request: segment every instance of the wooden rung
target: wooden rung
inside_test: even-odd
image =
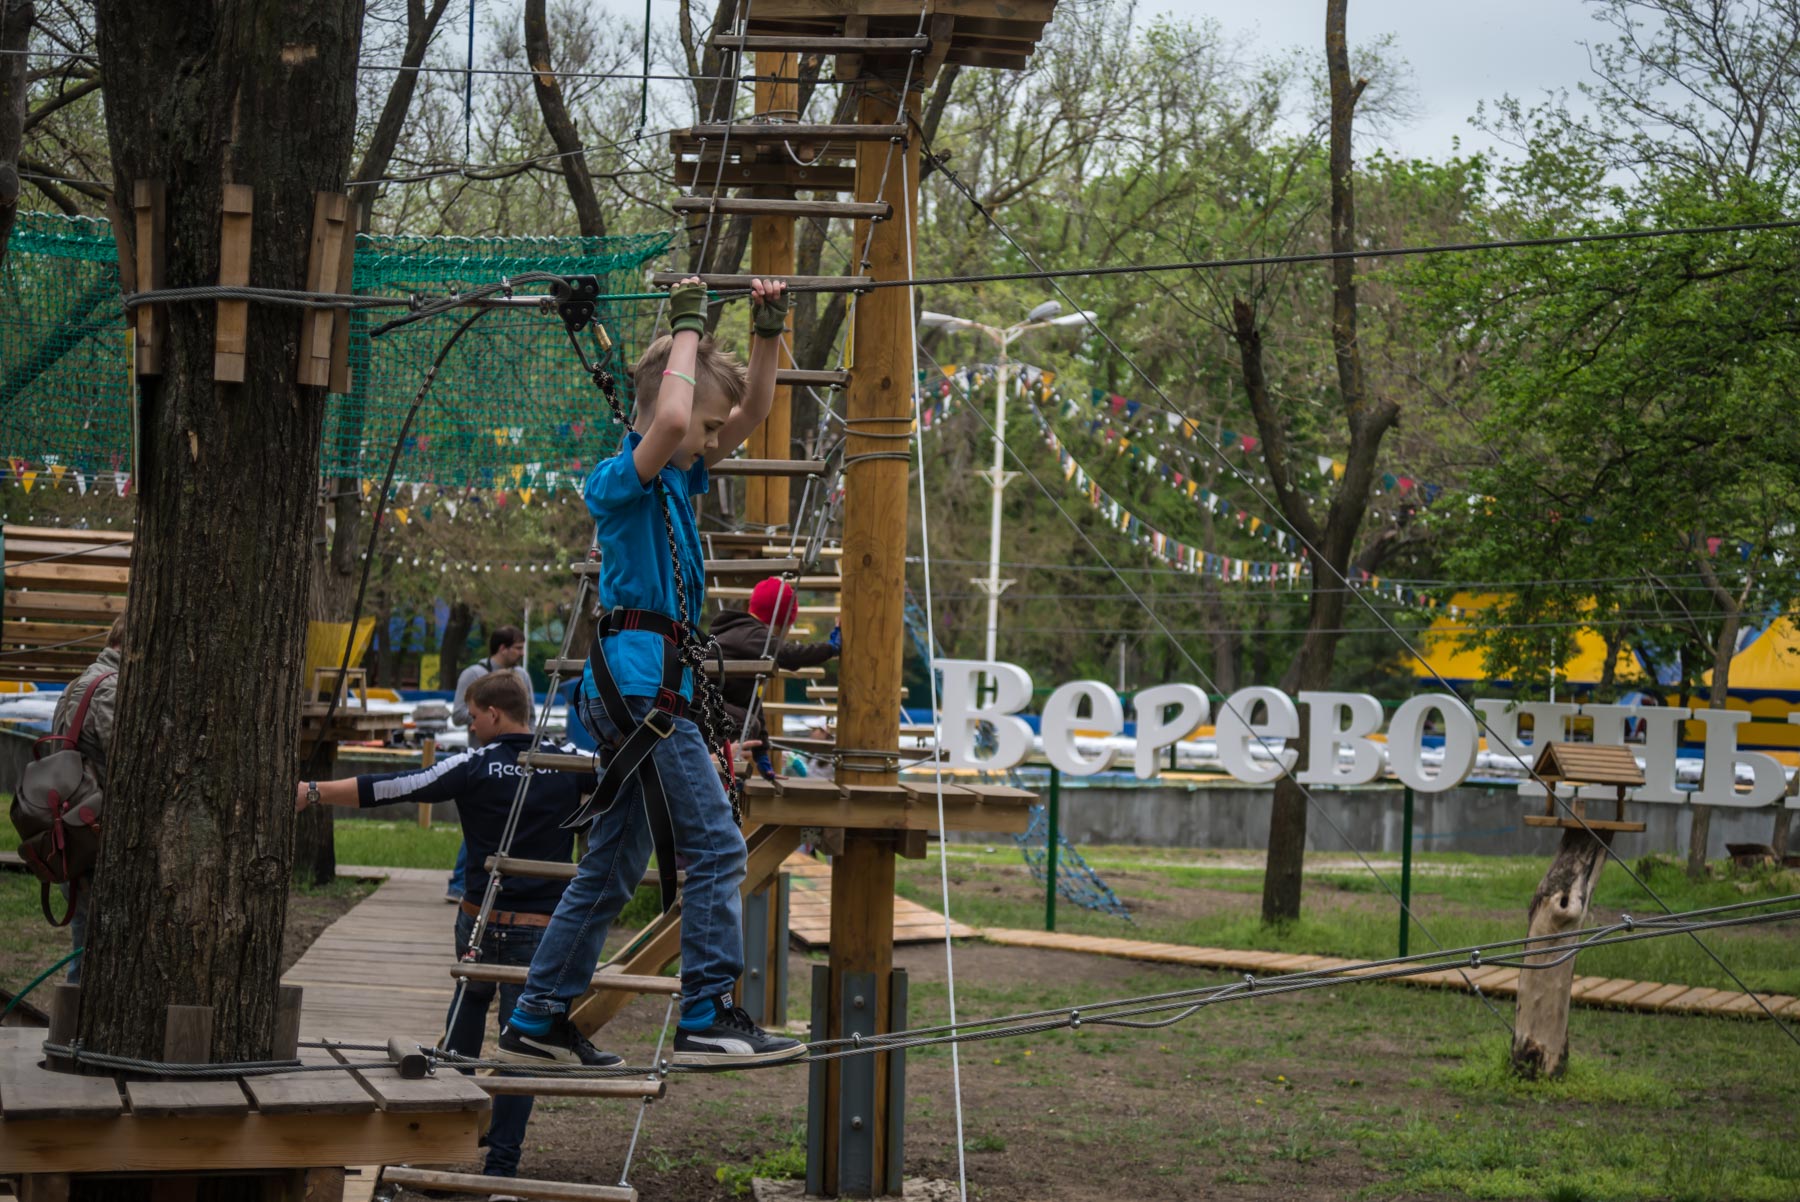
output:
[[[825,473],[827,465],[823,461],[811,460],[787,460],[744,458],[726,458],[708,469],[711,476],[792,477],[821,476]]]
[[[930,39],[923,36],[901,37],[835,37],[827,35],[784,34],[766,35],[717,35],[712,40],[712,45],[720,49],[750,52],[757,51],[780,51],[829,55],[853,53],[905,53],[930,49]]]
[[[839,695],[839,688],[835,685],[811,685],[806,688],[806,695],[809,699],[835,702]],[[902,701],[908,699],[909,689],[902,687],[899,694]]]
[[[798,571],[802,565],[798,559],[782,560],[752,559],[709,559],[704,561],[703,568],[707,575],[759,573],[763,575],[779,574],[784,571]],[[599,576],[602,565],[596,561],[584,561],[572,565],[570,570],[578,576]]]
[[[908,127],[903,124],[881,125],[749,122],[745,123],[696,125],[685,131],[686,138],[718,142],[728,141],[759,144],[882,141],[906,137]]]
[[[782,280],[790,289],[801,288],[813,291],[866,291],[874,283],[871,276],[829,276],[789,275],[769,277],[756,277],[746,274],[709,274],[699,277],[709,289],[728,290],[749,290],[753,278],[772,278]],[[651,275],[651,286],[656,287],[671,287],[692,276],[690,272],[656,272]]]
[[[708,588],[708,600],[731,601],[749,600],[753,589],[727,586]],[[829,617],[836,618],[840,613],[840,607],[833,605],[802,605],[798,609],[798,617]],[[792,628],[789,633],[804,633],[798,628]]]
[[[677,198],[672,205],[677,212],[716,213],[728,215],[747,215],[863,219],[886,219],[892,207],[884,202],[816,201],[770,198],[700,196]]]
[[[751,660],[724,660],[724,676],[729,677],[748,677],[771,675],[777,668],[772,658]],[[545,672],[558,672],[567,677],[573,677],[582,673],[586,665],[585,659],[557,659],[545,660],[543,665]],[[703,666],[708,675],[717,676],[718,661],[709,659]]]
[[[837,704],[772,702],[763,704],[763,710],[772,715],[788,715],[835,716],[838,711]]]
[[[529,751],[520,753],[518,763],[537,770],[574,772],[593,774],[598,773],[595,757],[585,753],[558,753]]]
[[[612,990],[636,993],[679,994],[682,988],[680,978],[629,974],[602,970],[593,975],[589,988],[593,990]],[[530,969],[526,966],[474,963],[468,964],[457,963],[450,966],[450,975],[455,978],[507,984],[524,984]]]
[[[506,856],[487,856],[484,867],[490,872],[497,872],[506,877],[524,877],[555,880],[573,880],[578,866],[572,862],[545,861]]]
[[[788,546],[774,545],[765,545],[757,549],[759,554],[770,557],[779,557],[793,554],[794,548]],[[827,545],[819,548],[817,553],[822,558],[841,558],[842,552],[841,547]]]
[[[829,370],[778,368],[776,372],[776,385],[810,385],[837,388],[847,386],[851,373],[846,370]]]
[[[476,1084],[494,1096],[594,1097],[609,1098],[659,1098],[665,1096],[666,1084],[662,1079],[586,1078],[569,1076],[530,1077],[481,1074],[474,1078]]]
[[[387,1167],[381,1170],[382,1181],[416,1190],[434,1190],[490,1196],[500,1189],[509,1195],[548,1202],[637,1202],[637,1192],[634,1188],[558,1182],[521,1178],[507,1178],[502,1181],[487,1175],[416,1169],[408,1167]]]
[[[677,158],[674,164],[676,185],[680,187],[703,189],[708,192],[734,188],[784,188],[814,192],[853,192],[855,187],[854,168],[848,165],[828,164],[795,164],[784,156],[779,161],[766,157],[750,162],[720,162],[714,153],[707,162],[695,157]]]
[[[707,560],[707,574],[714,576],[740,576],[747,575],[770,576],[799,572],[803,565],[799,558],[772,559],[751,558],[744,559]]]

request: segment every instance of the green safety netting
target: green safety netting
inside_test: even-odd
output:
[[[106,221],[21,213],[0,278],[0,456],[14,472],[57,467],[89,476],[130,470],[130,369],[120,307],[115,245]],[[579,484],[579,472],[615,449],[618,433],[596,388],[583,372],[558,319],[527,308],[492,311],[453,348],[409,433],[396,476],[402,481],[453,488],[553,488]],[[615,341],[609,362],[625,394],[630,382],[624,367],[652,336],[656,305],[639,297],[643,265],[667,250],[667,233],[599,238],[563,237],[482,238],[359,236],[353,277],[359,293],[440,295],[532,271],[599,275],[603,294],[598,316]],[[368,331],[394,311],[352,314],[352,391],[331,398],[324,429],[321,471],[327,477],[379,478],[426,370],[454,328],[455,317],[432,318],[371,340]]]

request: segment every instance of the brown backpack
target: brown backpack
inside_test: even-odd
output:
[[[19,854],[40,882],[40,905],[47,920],[54,926],[65,926],[73,915],[79,893],[98,858],[104,792],[78,747],[88,709],[100,684],[117,673],[109,671],[97,675],[86,688],[67,731],[44,736],[34,743],[32,762],[26,766],[10,809],[11,821],[21,837]],[[60,921],[54,916],[50,903],[50,887],[61,883],[70,886],[68,904]]]

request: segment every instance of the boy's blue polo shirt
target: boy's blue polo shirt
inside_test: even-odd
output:
[[[668,541],[653,485],[640,482],[632,453],[643,439],[636,431],[628,431],[616,456],[597,465],[584,485],[584,499],[596,522],[596,541],[601,557],[598,594],[602,606],[652,610],[675,620],[680,618]],[[704,558],[691,497],[706,494],[711,486],[704,458],[698,458],[686,472],[666,464],[659,474],[665,492],[670,523],[680,555],[690,620],[700,621],[705,597]],[[602,650],[622,696],[653,698],[661,687],[664,639],[650,631],[623,631],[607,636]],[[597,696],[591,666],[583,670],[583,696]],[[681,692],[683,699],[692,700],[692,669],[683,669]]]

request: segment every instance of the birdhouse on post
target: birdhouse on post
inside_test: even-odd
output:
[[[1534,777],[1546,787],[1544,814],[1524,816],[1525,825],[1531,826],[1635,832],[1645,831],[1645,823],[1625,821],[1626,790],[1646,784],[1643,772],[1630,748],[1619,744],[1553,743],[1544,744],[1533,770]],[[1588,818],[1580,786],[1612,786],[1616,788],[1616,817],[1612,820]],[[1564,782],[1577,787],[1567,799],[1570,816],[1556,814],[1556,787]]]
[[[1568,1054],[1568,1017],[1574,978],[1574,955],[1561,960],[1572,940],[1561,937],[1584,926],[1591,897],[1616,832],[1643,832],[1645,824],[1624,820],[1627,789],[1644,784],[1643,772],[1631,750],[1621,745],[1546,743],[1539,752],[1533,774],[1546,787],[1545,813],[1524,815],[1525,825],[1562,828],[1563,833],[1556,856],[1533,896],[1528,913],[1528,935],[1533,938],[1517,988],[1518,1005],[1511,1057],[1513,1070],[1523,1078],[1558,1077],[1566,1070]],[[1614,819],[1587,818],[1581,786],[1615,787],[1617,808]],[[1565,799],[1567,812],[1559,815],[1557,788],[1562,785],[1575,786]]]

